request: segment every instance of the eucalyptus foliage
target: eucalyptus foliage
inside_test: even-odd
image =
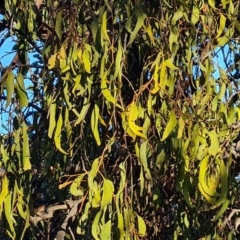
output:
[[[0,23],[2,43],[10,36],[14,42],[13,59],[10,65],[2,70],[0,90],[1,94],[1,114],[8,113],[2,120],[5,129],[0,138],[1,167],[0,190],[0,219],[1,239],[139,239],[238,239],[238,221],[236,213],[238,209],[239,196],[236,176],[239,170],[238,142],[240,113],[239,96],[239,36],[240,32],[239,1],[235,0],[137,0],[133,1],[127,0],[68,0],[62,1],[44,0],[5,0],[0,3],[0,11],[4,18]]]

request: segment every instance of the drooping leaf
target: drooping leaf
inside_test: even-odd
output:
[[[61,135],[63,122],[62,115],[62,110],[59,115],[58,120],[56,126],[55,134],[54,137],[54,141],[57,149],[61,152],[65,154],[69,154],[67,152],[62,149],[61,144]]]
[[[19,99],[19,104],[20,108],[22,108],[28,106],[28,99],[27,92],[25,87],[23,75],[19,73],[17,76],[17,81],[16,86]]]
[[[99,108],[97,104],[96,105],[95,103],[94,108],[91,115],[91,125],[92,131],[96,141],[97,145],[101,145],[101,142],[99,134],[98,122],[99,118]]]
[[[29,143],[27,130],[27,126],[25,122],[24,121],[22,130],[23,140],[22,152],[23,156],[23,169],[24,171],[32,169],[31,168],[30,156]]]
[[[12,100],[12,96],[14,92],[14,75],[12,71],[9,71],[9,72],[6,79],[6,83],[7,97],[6,108],[7,108]]]
[[[114,186],[112,182],[113,181],[107,180],[109,179],[104,179],[103,182],[102,192],[101,209],[103,210],[107,204],[111,201],[113,194],[114,190]]]
[[[161,141],[165,140],[169,135],[175,127],[177,124],[177,119],[175,114],[173,110],[171,112],[170,110],[169,116],[169,120],[165,129],[163,133],[163,135],[161,139]]]

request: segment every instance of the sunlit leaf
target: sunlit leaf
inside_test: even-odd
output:
[[[9,71],[9,72],[6,79],[6,83],[7,97],[6,108],[8,107],[12,100],[12,96],[14,92],[14,75],[12,71]]]
[[[61,152],[65,154],[69,154],[67,152],[62,149],[61,144],[61,134],[63,122],[62,116],[62,112],[60,112],[56,126],[56,129],[54,137],[54,141],[57,149]]]
[[[19,73],[17,76],[17,81],[16,86],[19,99],[19,104],[20,108],[22,108],[28,106],[28,99],[27,92],[25,86],[23,75]]]
[[[91,125],[92,131],[96,141],[97,145],[101,145],[101,142],[99,134],[98,122],[99,118],[99,108],[97,104],[96,105],[95,103],[94,108],[91,115]]]
[[[175,127],[177,124],[177,119],[175,114],[174,111],[171,111],[169,114],[169,122],[168,122],[163,134],[162,139],[161,137],[161,141],[165,140],[169,135]]]

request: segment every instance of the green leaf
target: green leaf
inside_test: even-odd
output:
[[[97,236],[100,234],[99,221],[102,214],[102,211],[99,211],[96,215],[93,221],[92,226],[92,230],[91,230],[93,238],[96,240],[102,240]]]
[[[148,166],[147,157],[147,151],[150,151],[147,148],[148,141],[147,140],[143,142],[140,147],[140,161],[143,166],[144,170],[144,171],[146,174],[146,179],[151,181],[152,183],[152,178],[150,170]]]
[[[96,105],[95,103],[94,108],[91,115],[91,125],[92,131],[96,141],[97,145],[100,146],[101,144],[101,142],[99,134],[98,122],[99,116],[99,108],[97,104]]]
[[[62,16],[63,10],[61,10],[57,12],[55,27],[55,30],[60,41],[61,39],[62,41],[62,20],[63,22]]]
[[[22,196],[19,196],[18,198],[17,205],[17,209],[19,213],[20,217],[21,216],[25,221],[28,213],[26,209],[25,211],[24,208],[26,208],[26,205],[24,201]]]
[[[91,104],[86,102],[89,100],[86,98],[84,98],[84,101],[83,106],[79,115],[76,110],[77,109],[72,109],[72,111],[76,114],[78,118],[76,122],[75,121],[74,126],[76,126],[82,122],[85,118],[89,108]]]
[[[24,121],[22,129],[23,139],[22,153],[23,155],[23,169],[24,171],[29,170],[33,167],[31,167],[30,156],[29,143],[27,129],[28,131],[26,123]]]
[[[82,180],[86,174],[84,173],[83,173],[74,180],[70,187],[70,193],[75,196],[82,196],[84,195],[84,191],[81,186],[81,184]]]
[[[172,20],[172,25],[175,25],[177,21],[183,17],[183,11],[182,6],[181,8],[180,6],[174,14]]]
[[[82,58],[84,66],[85,69],[87,73],[91,73],[91,69],[90,56],[89,51],[86,49],[83,50]]]
[[[134,29],[131,34],[130,37],[129,44],[132,44],[136,37],[136,36],[143,25],[144,23],[145,17],[146,19],[146,15],[147,14],[143,13],[143,11],[139,9],[138,12],[137,22]]]
[[[219,38],[220,36],[223,32],[225,28],[226,21],[226,17],[222,14],[220,14],[220,23],[219,28],[217,32],[216,38]]]
[[[177,138],[182,138],[185,125],[185,122],[182,115],[181,115],[179,119],[178,126],[179,124],[178,134]]]
[[[138,232],[141,237],[144,237],[146,234],[146,225],[143,219],[143,218],[136,214],[137,215],[138,227]]]
[[[16,86],[19,99],[19,104],[20,108],[22,108],[28,106],[28,101],[27,92],[25,88],[24,80],[23,75],[19,73],[17,76],[17,82]]]
[[[109,42],[110,42],[107,32],[107,11],[105,11],[102,16],[101,22],[101,26],[103,34],[104,35],[106,40]]]
[[[12,96],[14,92],[14,75],[11,70],[10,72],[9,70],[9,72],[6,79],[6,83],[7,97],[6,108],[8,107],[12,100]]]
[[[227,200],[226,197],[227,199],[228,189],[228,176],[227,169],[225,165],[223,160],[220,159],[220,164],[221,180],[221,194],[217,201],[214,205],[210,207],[210,209],[214,209],[218,207],[222,204]],[[223,212],[224,208],[223,207],[220,211],[222,210]]]
[[[52,135],[56,125],[56,117],[55,119],[56,115],[55,117],[56,113],[56,104],[55,102],[50,104],[49,115],[50,115],[49,122],[48,132],[48,136],[51,140],[52,136]]]
[[[48,67],[49,69],[53,69],[54,68],[56,64],[56,60],[57,54],[54,54],[49,58],[48,63]]]
[[[56,129],[54,137],[54,141],[57,149],[61,152],[65,154],[69,154],[67,152],[62,149],[61,144],[61,134],[63,122],[62,115],[62,110],[59,115],[59,117],[57,123]]]
[[[14,228],[14,224],[16,224],[16,221],[13,216],[12,206],[11,202],[12,204],[12,194],[8,194],[8,197],[7,195],[4,201],[4,208],[5,216],[9,226],[10,230],[10,233],[8,230],[8,233],[12,239],[15,239],[16,233]]]
[[[103,239],[106,240],[111,239],[111,229],[112,221],[110,220],[108,221],[107,222],[107,223],[103,225],[101,230],[100,239],[103,240]]]
[[[111,200],[113,195],[114,190],[114,186],[112,182],[113,181],[107,180],[109,179],[104,179],[103,182],[102,191],[104,192],[102,192],[101,209],[103,210]]]
[[[198,22],[200,14],[199,13],[199,8],[198,8],[195,6],[193,6],[193,8],[191,18],[191,23],[194,25]]]
[[[91,190],[95,190],[94,182],[93,181],[97,174],[98,170],[99,158],[97,158],[93,161],[92,166],[92,167],[88,174],[88,185]]]
[[[121,41],[121,38],[119,38],[118,42],[117,55],[116,53],[115,64],[115,69],[113,79],[117,79],[116,78],[121,71],[121,64],[123,52]]]
[[[0,214],[2,213],[3,209],[3,203],[7,196],[9,192],[9,185],[8,176],[7,178],[6,173],[1,180],[0,178],[1,184],[0,200]]]
[[[209,5],[213,8],[215,7],[215,0],[208,0]]]
[[[175,127],[177,124],[177,119],[174,111],[172,110],[171,110],[169,115],[170,117],[169,122],[168,122],[163,134],[161,141],[165,140],[169,135]]]
[[[211,130],[213,131],[209,132],[209,136],[211,140],[211,144],[208,150],[209,154],[213,155],[214,157],[220,150],[218,136],[215,130]]]
[[[215,216],[213,220],[214,222],[217,221],[221,216],[222,218],[222,216],[227,209],[230,203],[230,200],[227,199],[227,201],[226,199],[222,205],[221,209],[219,211]]]

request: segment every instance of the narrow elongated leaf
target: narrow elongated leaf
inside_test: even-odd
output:
[[[25,87],[23,75],[19,73],[17,76],[17,84],[16,84],[18,96],[19,98],[19,104],[20,108],[26,107],[28,105],[28,101],[27,92]]]
[[[63,22],[62,16],[63,10],[61,10],[57,12],[55,27],[55,30],[59,39],[61,40],[62,38],[62,20]]]
[[[57,123],[56,129],[54,137],[54,141],[57,149],[61,152],[65,154],[69,154],[67,152],[62,149],[61,144],[61,134],[63,122],[62,115],[62,110],[59,115],[59,117]]]
[[[120,37],[118,41],[118,45],[117,52],[115,62],[115,69],[113,79],[115,79],[118,75],[121,70],[121,63],[123,52],[121,41],[121,39]]]
[[[84,66],[85,69],[87,73],[91,73],[91,66],[90,59],[90,55],[87,49],[84,49],[83,51],[82,58]]]
[[[6,175],[4,175],[4,176],[0,181],[1,181],[1,185],[0,200],[0,213],[2,212],[3,208],[3,203],[9,192],[9,183],[8,179]]]
[[[209,132],[209,136],[211,140],[211,145],[208,150],[209,154],[213,155],[214,156],[220,151],[219,142],[217,134],[215,130],[211,130],[213,131]]]
[[[137,22],[134,29],[131,34],[130,37],[129,44],[131,44],[134,40],[135,39],[138,32],[140,30],[144,23],[145,17],[146,19],[146,14],[142,12],[143,11],[139,9],[138,12]]]
[[[111,239],[111,229],[112,221],[110,220],[108,221],[107,222],[107,223],[103,225],[101,230],[100,239],[109,240]]]
[[[129,121],[128,119],[129,126],[133,133],[140,137],[145,138],[143,139],[147,139],[147,136],[145,135],[141,132],[139,132],[144,130],[144,128],[139,126],[135,124],[135,120],[137,120],[138,116],[138,109],[135,102],[132,102],[130,105],[129,110],[130,114],[129,112]]]
[[[103,34],[107,41],[110,42],[107,32],[107,11],[106,11],[103,13],[101,26]]]
[[[101,209],[103,210],[111,200],[113,195],[114,190],[114,186],[112,182],[113,181],[107,180],[109,179],[104,179],[103,182],[102,190],[103,189],[101,204]]]
[[[22,129],[23,139],[23,144],[22,148],[24,149],[22,149],[23,155],[23,169],[24,171],[29,170],[31,169],[30,154],[29,147],[29,143],[27,131],[27,126],[24,121]]]
[[[97,104],[96,105],[95,103],[94,108],[91,115],[91,126],[93,134],[97,144],[98,145],[100,146],[101,144],[101,142],[99,134],[98,122],[99,118],[99,108]]]
[[[177,124],[177,119],[174,111],[172,111],[174,110],[170,111],[169,118],[170,116],[169,122],[168,122],[163,134],[161,141],[165,140],[169,135],[175,127]]]
[[[8,107],[12,99],[12,96],[14,92],[14,75],[12,71],[9,71],[9,72],[6,79],[6,83],[7,97],[6,108]]]
[[[146,233],[146,228],[147,230],[146,225],[144,221],[143,218],[138,215],[137,214],[138,228],[138,232],[141,237],[144,237]]]
[[[220,37],[220,36],[223,32],[225,28],[226,21],[226,17],[222,14],[220,14],[220,24],[217,34],[216,38]]]
[[[49,58],[48,63],[48,67],[49,69],[53,69],[54,68],[56,64],[56,60],[57,54],[54,54]]]
[[[14,228],[14,224],[16,224],[16,221],[13,216],[12,206],[11,201],[12,203],[12,194],[8,194],[4,200],[4,208],[5,216],[7,220],[10,230],[10,236],[12,236],[12,239],[16,239],[15,238],[16,233]]]
[[[88,174],[88,185],[90,189],[95,190],[94,182],[93,181],[97,174],[99,161],[99,158],[97,158],[93,161],[92,166],[92,167],[89,173]]]
[[[191,23],[194,25],[198,22],[200,14],[198,13],[200,12],[198,7],[194,6],[193,7],[191,18]]]
[[[102,214],[102,211],[99,211],[96,215],[93,221],[92,226],[92,230],[91,228],[92,235],[95,240],[101,240],[99,237],[100,232],[99,223],[100,218]]]
[[[52,135],[56,125],[56,117],[55,119],[56,115],[55,117],[56,113],[56,103],[51,103],[50,106],[49,114],[50,116],[49,122],[48,133],[48,137],[51,138],[52,138]]]
[[[146,172],[147,178],[149,181],[150,179],[152,183],[152,178],[149,167],[148,168],[147,157],[147,147],[148,141],[145,141],[141,144],[140,149],[140,160],[143,166],[145,174]]]
[[[81,184],[83,177],[87,174],[83,173],[85,174],[82,174],[76,178],[73,182],[70,187],[70,191],[72,195],[76,196],[80,196],[84,195],[84,191],[81,186]]]

